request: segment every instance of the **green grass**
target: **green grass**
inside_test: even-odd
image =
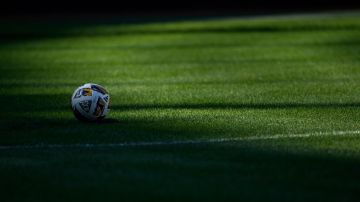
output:
[[[8,23],[2,22],[0,30],[0,92],[2,96],[0,119],[0,146],[8,145],[106,143],[197,140],[335,131],[354,131],[360,129],[360,14],[355,12],[323,15],[275,16],[249,18],[206,19],[145,23],[80,23],[76,22]],[[80,201],[123,200],[127,199],[177,201],[221,200],[270,201],[288,200],[299,201],[355,201],[360,190],[360,136],[335,136],[247,141],[193,145],[150,146],[108,148],[62,148],[14,149],[0,150],[0,197],[13,201]],[[111,93],[112,108],[107,120],[99,125],[76,122],[69,105],[71,95],[78,86],[88,82],[98,83],[106,87]]]

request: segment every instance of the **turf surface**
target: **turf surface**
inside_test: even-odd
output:
[[[221,138],[262,136],[278,134],[295,134],[331,131],[359,131],[360,113],[360,13],[335,13],[334,14],[186,20],[164,22],[128,23],[86,23],[70,22],[14,23],[2,22],[0,45],[0,82],[1,102],[0,145],[92,144],[134,142],[201,140]],[[85,200],[89,201],[134,199],[141,200],[203,200],[240,199],[256,201],[304,200],[355,201],[360,190],[360,136],[352,135],[231,142],[215,144],[96,148],[0,149],[0,192],[3,199],[24,201],[73,201]],[[111,93],[112,108],[108,118],[102,124],[84,124],[75,120],[70,109],[70,96],[77,87],[88,82],[98,83],[106,87]]]

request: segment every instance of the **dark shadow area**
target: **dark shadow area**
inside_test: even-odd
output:
[[[215,19],[241,18],[246,19],[262,16],[266,16],[274,13],[261,14],[252,11],[248,14],[230,13],[225,13],[222,15],[209,15],[187,16],[181,15],[177,16],[147,17],[142,15],[129,17],[119,16],[111,16],[101,20],[91,17],[86,20],[82,20],[75,17],[74,19],[61,17],[57,20],[38,20],[4,20],[0,21],[0,46],[4,46],[13,44],[46,39],[51,39],[81,36],[131,35],[138,34],[169,34],[214,33],[252,33],[257,32],[261,33],[274,32],[309,31],[321,30],[325,31],[340,30],[360,30],[360,25],[354,24],[338,25],[318,22],[314,24],[311,20],[306,24],[301,24],[285,25],[269,23],[252,24],[235,24],[230,26],[206,28],[197,27],[187,28],[165,28],[160,25],[158,29],[142,27],[128,29],[129,26],[136,25],[143,25],[155,23],[160,23],[187,21],[205,21]],[[301,10],[296,12],[280,12],[280,14],[288,14],[292,15],[301,14]],[[97,27],[113,26],[113,29],[103,30],[96,30]],[[322,12],[326,13],[326,9]],[[359,12],[355,10],[352,12]]]
[[[109,124],[117,124],[122,123],[118,120],[113,118],[106,118],[95,122],[95,124],[106,124],[104,125]],[[93,124],[91,123],[90,123],[88,124]]]
[[[360,163],[358,159],[349,157],[343,158],[327,150],[313,150],[310,145],[321,144],[319,139],[303,139],[289,144],[277,140],[252,142],[243,142],[220,144],[130,147],[110,148],[70,148],[7,150],[0,152],[0,166],[0,175],[2,180],[0,186],[3,191],[2,199],[52,200],[55,193],[58,200],[68,201],[85,199],[90,192],[92,197],[88,201],[102,201],[105,195],[107,199],[117,201],[120,194],[122,200],[152,200],[159,201],[159,197],[165,201],[174,199],[188,201],[221,201],[225,198],[229,200],[262,201],[356,201],[358,195],[360,175]],[[305,142],[309,146],[297,147],[300,141]],[[37,194],[36,190],[43,190],[41,197]],[[338,144],[347,139],[336,140]],[[73,191],[75,186],[77,191]]]
[[[47,2],[36,0],[29,2],[25,2],[17,0],[3,2],[3,8],[0,15],[3,18],[8,17],[47,18],[56,18],[70,16],[97,16],[98,19],[101,16],[117,15],[124,16],[143,16],[147,17],[151,16],[196,15],[220,15],[229,13],[244,14],[257,14],[282,12],[317,11],[359,8],[360,4],[355,0],[296,0],[292,1],[282,0],[266,0],[218,1],[214,2],[204,1],[187,1],[187,0],[167,2],[159,1],[105,1],[101,3],[90,2],[82,0],[76,1],[67,0]]]
[[[310,31],[321,30],[325,31],[346,30],[360,30],[360,26],[356,25],[342,25],[342,26],[327,24],[312,24],[310,20],[308,24],[290,26],[284,26],[271,24],[249,25],[242,25],[242,24],[225,27],[203,28],[185,28],[173,29],[175,28],[163,29],[160,25],[159,29],[155,29],[137,28],[128,30],[126,27],[127,24],[114,22],[94,23],[80,23],[76,24],[72,23],[61,23],[57,24],[37,23],[33,24],[29,23],[25,24],[19,23],[1,23],[3,28],[0,28],[0,35],[1,39],[0,43],[3,44],[25,41],[59,38],[82,36],[100,36],[146,34],[170,34],[203,33],[232,33],[277,32],[306,31]],[[102,27],[100,26],[115,26],[114,30],[102,31],[91,30],[93,28]],[[202,18],[188,19],[189,21],[194,20],[208,20],[216,18],[214,17],[204,17]],[[145,22],[148,23],[160,23],[155,21],[153,22]],[[174,20],[170,22],[177,22]]]

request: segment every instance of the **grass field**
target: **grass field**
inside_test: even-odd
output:
[[[234,200],[255,201],[355,201],[359,199],[360,187],[360,51],[360,12],[314,15],[272,16],[237,18],[178,20],[163,22],[125,23],[45,22],[39,23],[1,22],[0,35],[0,92],[2,96],[0,119],[0,196],[5,201],[99,201],[107,200],[208,201]],[[101,84],[110,91],[112,106],[109,116],[103,123],[91,124],[77,122],[70,109],[70,96],[77,87],[88,82]],[[238,141],[206,142],[223,138],[244,138]],[[333,132],[345,135],[315,135],[323,132]],[[151,142],[162,142],[157,145],[143,145]],[[250,139],[254,137],[274,137],[278,138]],[[187,140],[198,142],[193,144],[185,144]],[[300,137],[288,138],[298,134],[306,134]],[[108,146],[120,143],[126,145]]]

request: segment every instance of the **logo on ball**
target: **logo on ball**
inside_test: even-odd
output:
[[[71,100],[72,109],[74,114],[76,118],[82,121],[97,121],[102,119],[109,113],[110,109],[110,96],[107,90],[103,87],[97,84],[88,83],[76,89],[73,94]]]

